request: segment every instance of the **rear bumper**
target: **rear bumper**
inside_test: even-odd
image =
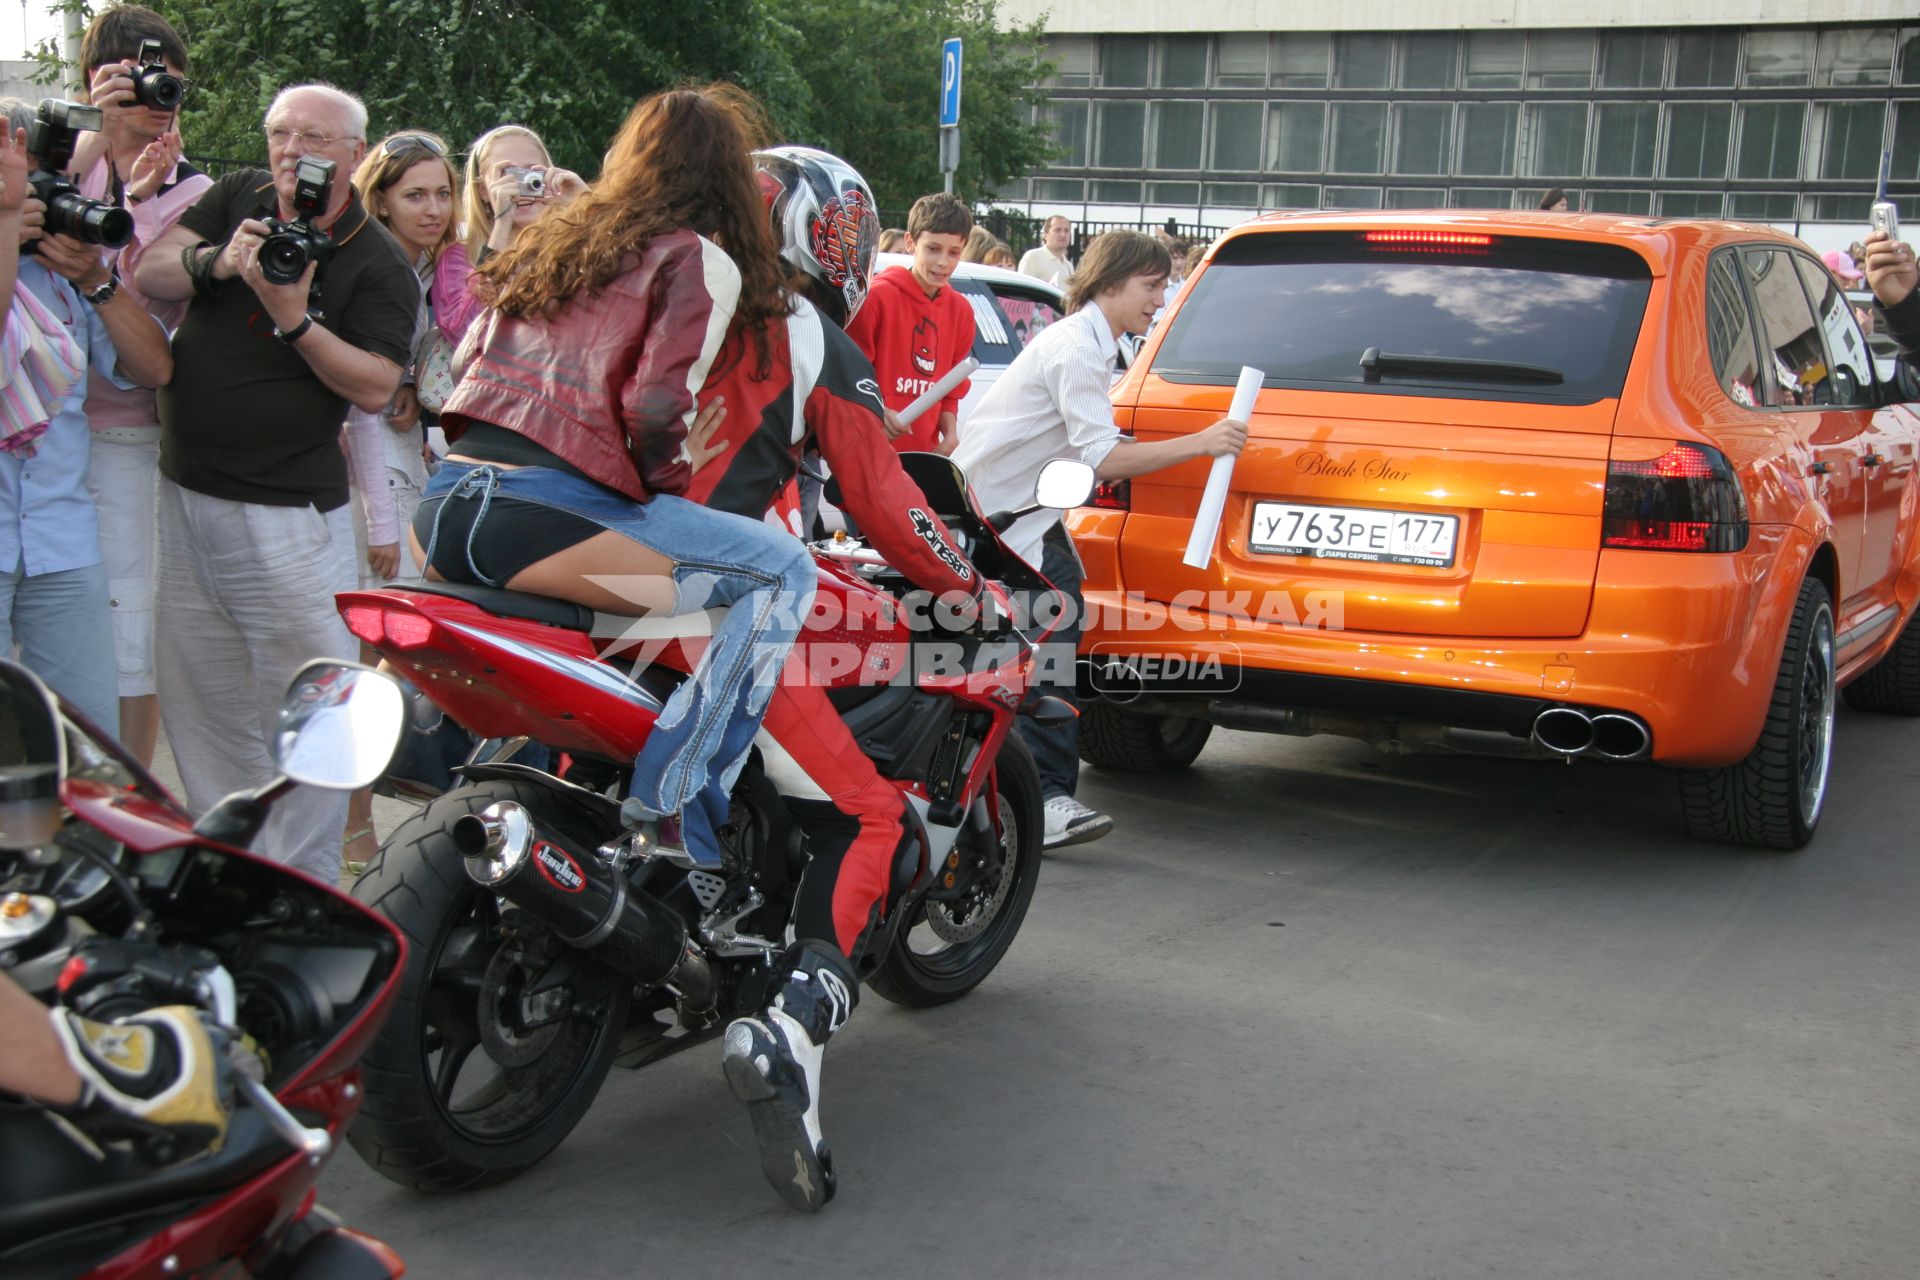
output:
[[[1080,652],[1098,663],[1121,657],[1141,659],[1143,694],[1191,697],[1206,694],[1273,706],[1490,729],[1525,736],[1539,711],[1560,704],[1628,713],[1646,722],[1652,737],[1651,759],[1663,764],[1702,767],[1731,763],[1750,752],[1765,718],[1788,620],[1812,548],[1804,535],[1783,526],[1756,526],[1746,551],[1725,556],[1605,550],[1586,627],[1577,638],[1417,637],[1341,630],[1338,602],[1319,601],[1319,614],[1304,601],[1265,610],[1267,617],[1296,615],[1322,625],[1285,626],[1246,617],[1177,610],[1122,592],[1116,557],[1101,543],[1100,521],[1074,529],[1088,564],[1087,619]]]

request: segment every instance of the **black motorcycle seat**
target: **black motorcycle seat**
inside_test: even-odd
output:
[[[497,616],[517,618],[580,631],[591,631],[594,625],[595,611],[573,602],[518,591],[474,585],[439,582],[416,582],[407,585],[404,590],[461,599]]]

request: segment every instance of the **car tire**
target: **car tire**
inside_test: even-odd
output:
[[[1129,710],[1104,699],[1095,699],[1083,706],[1078,728],[1079,753],[1084,761],[1105,769],[1142,774],[1170,774],[1187,768],[1201,754],[1213,727],[1209,721],[1159,715]]]
[[[1843,697],[1848,706],[1859,711],[1915,716],[1920,714],[1920,612],[1916,612],[1888,652],[1873,666],[1843,689]]]
[[[1766,719],[1755,747],[1745,759],[1717,769],[1683,771],[1681,778],[1681,799],[1689,834],[1698,839],[1774,850],[1797,850],[1811,839],[1823,808],[1829,779],[1836,704],[1833,615],[1827,589],[1811,577],[1802,583],[1787,633]]]

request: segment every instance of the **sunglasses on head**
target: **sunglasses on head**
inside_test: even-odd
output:
[[[380,155],[388,156],[408,146],[421,148],[443,159],[448,155],[444,144],[433,138],[422,134],[399,134],[385,139],[380,145]]]

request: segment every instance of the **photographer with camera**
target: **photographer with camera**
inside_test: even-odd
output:
[[[485,304],[471,289],[470,278],[474,270],[494,254],[506,252],[518,234],[554,208],[566,206],[587,189],[585,181],[572,171],[554,167],[545,145],[533,130],[517,125],[501,125],[481,136],[472,146],[465,166],[463,199],[467,222],[464,239],[448,246],[438,260],[433,285],[437,322],[448,339],[457,344]]]
[[[142,256],[213,183],[182,157],[177,114],[190,88],[186,43],[165,19],[150,8],[122,4],[101,11],[81,39],[80,64],[105,123],[99,133],[84,135],[76,154],[75,175],[82,195],[127,210],[132,222],[132,241],[103,255],[128,294],[171,332],[184,317],[184,304],[158,302],[140,295],[132,279]],[[160,431],[154,392],[145,388],[123,391],[95,369],[90,378],[88,418],[93,432],[88,484],[98,507],[110,592],[120,708],[120,739],[144,763],[152,762],[160,723],[153,666],[154,541]]]
[[[282,90],[264,119],[271,171],[245,170],[222,177],[141,260],[137,282],[149,296],[190,303],[174,342],[175,378],[158,399],[162,426],[156,667],[165,695],[161,711],[190,803],[199,812],[230,791],[263,784],[275,775],[268,748],[283,689],[298,664],[317,656],[352,658],[357,651],[334,607],[333,592],[353,586],[346,464],[338,438],[348,405],[376,413],[390,403],[409,355],[420,292],[413,270],[391,236],[369,217],[347,178],[365,155],[366,110],[357,98],[331,86],[308,84]],[[339,876],[347,796],[304,787],[277,806],[257,844],[330,884]]]
[[[48,99],[37,110],[15,99],[0,99],[7,121],[0,157],[0,253],[15,261],[0,409],[10,428],[0,450],[0,654],[19,648],[23,662],[108,731],[118,728],[118,711],[107,570],[103,564],[95,501],[87,489],[89,368],[120,389],[162,385],[172,373],[166,333],[141,305],[123,292],[99,253],[103,238],[114,231],[108,208],[83,199],[60,175],[81,131],[99,127],[96,108]]]

